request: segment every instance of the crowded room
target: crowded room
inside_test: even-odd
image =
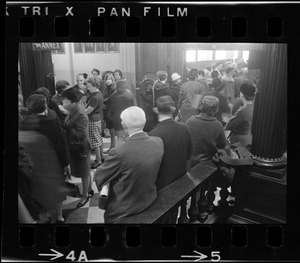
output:
[[[18,61],[18,219],[20,224],[249,224],[286,224],[287,168],[287,44],[271,43],[116,43],[99,42],[91,43],[63,42],[19,43]]]

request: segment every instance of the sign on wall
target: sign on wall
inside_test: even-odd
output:
[[[40,42],[38,43],[32,43],[33,51],[52,51],[54,50],[59,51],[63,51],[63,43],[51,42]]]

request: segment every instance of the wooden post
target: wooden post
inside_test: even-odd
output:
[[[180,217],[178,219],[178,223],[183,224],[189,223],[189,220],[187,216],[187,202],[185,202],[181,205],[180,210]]]
[[[191,223],[200,223],[197,221],[197,217],[199,216],[199,211],[197,205],[197,192],[194,192],[191,197],[191,205],[188,211],[188,213],[190,220]]]

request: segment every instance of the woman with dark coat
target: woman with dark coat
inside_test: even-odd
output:
[[[188,168],[191,168],[200,162],[211,159],[217,153],[217,149],[224,149],[228,143],[226,139],[224,131],[222,125],[213,115],[218,111],[219,100],[215,96],[207,95],[209,96],[204,96],[200,104],[201,113],[197,116],[193,116],[186,122],[186,126],[188,127],[190,131],[192,136],[193,148],[193,152],[191,157],[188,163]]]
[[[94,194],[91,186],[90,165],[90,148],[88,130],[88,118],[84,108],[80,107],[75,88],[71,88],[66,90],[62,93],[62,97],[63,107],[68,110],[68,114],[65,120],[65,125],[67,132],[67,141],[69,146],[70,156],[70,162],[71,172],[74,177],[81,178],[82,182],[83,189],[83,193],[80,201],[77,205],[77,207],[81,207],[85,205],[89,200],[89,196]],[[71,144],[74,143],[80,143],[82,146],[82,156],[78,157],[73,154]]]
[[[134,96],[131,92],[129,88],[128,84],[126,80],[120,80],[116,82],[116,92],[113,93],[110,98],[110,108],[108,112],[108,118],[112,121],[113,125],[113,128],[117,137],[116,147],[117,146],[121,144],[122,144],[127,136],[127,134],[123,128],[121,121],[120,115],[122,111],[131,106],[135,106],[137,105],[136,100]]]
[[[47,108],[47,101],[45,96],[40,94],[33,94],[27,99],[26,104],[28,109],[29,115],[27,119],[23,121],[22,126],[24,130],[28,130],[35,131],[43,135],[49,139],[55,152],[57,156],[58,162],[57,167],[53,175],[57,183],[54,184],[55,187],[51,186],[56,194],[54,194],[55,198],[53,197],[55,200],[49,200],[49,202],[56,202],[57,219],[57,223],[64,223],[65,219],[62,215],[62,201],[64,201],[66,197],[64,193],[59,190],[64,184],[64,170],[68,167],[69,163],[69,159],[65,137],[63,132],[58,118],[55,112]],[[33,127],[30,123],[34,120],[37,120],[37,125]],[[46,206],[50,209],[50,205]]]
[[[105,122],[105,128],[109,130],[111,141],[110,147],[107,152],[112,148],[114,148],[116,143],[115,142],[115,136],[113,127],[113,123],[111,121],[108,117],[108,112],[110,107],[111,101],[110,96],[114,93],[116,88],[114,87],[116,86],[114,76],[112,73],[107,73],[104,78],[105,83],[105,87],[103,95],[104,99],[103,113],[103,117]]]

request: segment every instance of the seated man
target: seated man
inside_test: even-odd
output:
[[[156,183],[157,191],[176,180],[185,175],[186,171],[186,164],[191,155],[192,151],[192,142],[191,135],[188,129],[184,124],[176,122],[173,118],[173,113],[175,110],[174,103],[173,99],[169,96],[162,96],[157,99],[156,103],[157,107],[153,109],[158,115],[158,120],[159,122],[153,130],[148,133],[151,136],[156,136],[160,137],[163,141],[164,145],[164,154],[161,166],[159,170]]]
[[[245,147],[249,149],[251,148],[252,141],[252,137],[251,130],[253,113],[254,105],[255,90],[255,86],[250,83],[246,82],[241,85],[240,90],[240,98],[243,103],[243,106],[239,108],[231,118],[224,128],[226,130],[230,131],[229,139],[231,144],[239,142]]]
[[[150,137],[143,130],[146,120],[144,111],[140,107],[133,106],[124,110],[121,115],[122,124],[125,130],[129,135],[128,139],[122,144],[116,148],[110,149],[108,157],[103,165],[95,171],[95,182],[100,192],[103,186],[109,184],[109,201],[108,208],[104,214],[104,219],[105,223],[119,223],[122,219],[139,213],[150,207],[155,201],[157,197],[157,192],[155,183],[160,165],[162,160],[163,152],[163,143],[161,139],[157,137]]]

